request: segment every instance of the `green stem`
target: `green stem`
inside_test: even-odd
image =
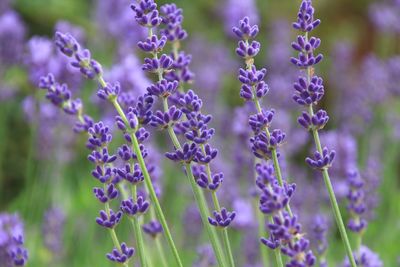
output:
[[[196,202],[200,211],[202,221],[206,229],[217,260],[220,267],[226,266],[225,262],[217,234],[213,226],[210,225],[208,221],[208,215],[209,211],[207,207],[206,201],[203,194],[202,194],[201,190],[195,182],[195,178],[194,178],[191,166],[188,162],[185,167],[188,179],[189,179]]]
[[[164,267],[168,267],[168,262],[167,262],[163,247],[161,243],[159,238],[157,237],[155,237],[155,241],[157,249],[160,255],[160,257],[162,264]]]
[[[166,220],[160,204],[157,197],[149,174],[142,154],[140,150],[139,143],[134,133],[132,133],[131,136],[134,151],[137,157],[138,162],[144,177],[144,180],[152,202],[154,205],[157,217],[159,220],[162,226],[170,248],[174,256],[176,262],[178,267],[183,267],[179,254],[177,250],[171,234]],[[126,125],[129,125],[128,121],[123,111],[116,98],[112,99],[112,103]]]
[[[117,236],[115,231],[114,228],[111,228],[109,229],[110,235],[114,245],[119,252],[122,252],[120,243]],[[109,202],[105,203],[105,209],[107,214],[109,215],[110,213]],[[128,267],[128,263],[126,261],[124,264],[123,262],[123,266]]]
[[[134,231],[134,233],[136,241],[136,245],[138,249],[138,251],[140,262],[143,267],[147,266],[145,254],[143,236],[139,222],[139,220],[138,216],[133,216],[133,218],[130,218]],[[137,201],[137,190],[136,185],[132,185],[132,197],[133,201]]]
[[[229,260],[230,266],[234,267],[235,265],[235,264],[234,260],[230,243],[228,232],[228,228],[226,227],[224,228],[223,229],[223,240],[224,244],[227,249],[227,252]]]
[[[202,191],[198,187],[196,183],[195,184],[195,179],[193,175],[190,162],[186,164],[186,169],[190,169],[190,175],[193,177],[188,177],[190,181],[195,198],[197,204],[204,224],[206,228],[208,234],[218,261],[220,266],[225,266],[225,260],[222,255],[218,255],[221,251],[220,242],[213,226],[209,225],[208,218],[209,211],[208,206]],[[169,135],[173,144],[176,149],[182,149],[181,145],[172,127],[168,126],[167,130],[168,130]],[[215,192],[213,192],[212,196],[214,204],[219,212],[220,209],[219,203],[217,198]],[[168,111],[168,102],[167,98],[163,98],[163,105],[164,111]],[[187,170],[187,176],[189,173]]]

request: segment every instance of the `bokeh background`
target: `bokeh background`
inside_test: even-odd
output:
[[[144,93],[150,78],[145,76],[140,67],[143,56],[136,48],[136,42],[146,35],[135,22],[127,0],[0,0],[0,212],[18,213],[24,224],[26,245],[29,251],[29,266],[110,266],[104,255],[113,248],[108,234],[94,223],[100,206],[91,192],[96,183],[90,174],[91,167],[86,158],[88,153],[84,147],[86,136],[73,134],[71,119],[45,101],[43,92],[37,88],[38,78],[50,71],[55,72],[85,101],[87,112],[112,124],[114,112],[95,98],[96,84],[82,80],[80,76],[64,66],[65,61],[55,49],[51,40],[55,29],[70,32],[86,46],[103,65],[108,79],[121,81],[124,90],[131,90],[138,95]],[[315,0],[316,16],[323,21],[314,34],[323,40],[319,50],[326,58],[316,68],[325,81],[326,94],[322,104],[331,116],[322,141],[339,152],[331,174],[345,219],[349,217],[346,210],[346,171],[356,167],[367,182],[370,223],[363,242],[379,254],[385,266],[399,266],[400,212],[399,146],[400,126],[400,0],[382,0]],[[239,84],[235,75],[240,64],[234,53],[236,42],[229,31],[245,14],[260,25],[262,52],[255,62],[259,66],[266,66],[269,72],[267,80],[271,89],[264,104],[277,110],[276,125],[287,132],[287,140],[282,150],[285,176],[299,186],[293,201],[307,232],[311,234],[312,220],[318,212],[330,217],[328,200],[320,177],[305,165],[304,158],[311,150],[310,138],[295,122],[300,110],[291,99],[293,82],[297,76],[297,70],[288,63],[292,53],[290,45],[296,33],[290,26],[296,16],[300,0],[193,0],[189,1],[175,0],[176,4],[184,10],[184,26],[190,37],[181,45],[183,49],[194,56],[190,67],[196,76],[192,87],[204,100],[205,110],[213,115],[217,136],[212,143],[221,151],[216,168],[225,172],[225,182],[220,194],[226,206],[237,210],[239,214],[233,232],[235,254],[241,259],[238,266],[257,266],[258,241],[251,195],[253,176],[251,169],[253,159],[246,144],[249,133],[246,129],[247,108],[239,96]],[[204,255],[206,250],[198,246],[206,243],[188,184],[182,171],[162,155],[172,147],[163,135],[156,132],[152,134],[153,154],[157,161],[162,191],[161,202],[187,267]],[[345,255],[336,228],[332,220],[329,230],[329,247],[327,256],[331,266],[340,265]],[[129,241],[128,223],[124,221],[117,231],[124,239]],[[160,5],[169,1],[156,1]]]

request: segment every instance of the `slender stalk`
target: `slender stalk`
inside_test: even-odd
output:
[[[158,252],[159,253],[162,264],[164,267],[168,267],[168,262],[167,262],[165,254],[164,249],[158,236],[157,235],[154,239]],[[150,209],[150,216],[152,219],[156,217],[154,209]]]
[[[166,220],[160,204],[157,197],[149,174],[142,154],[140,150],[139,143],[134,133],[132,133],[131,136],[134,151],[137,156],[138,162],[144,177],[144,181],[145,183],[151,199],[154,205],[157,217],[162,225],[164,231],[170,248],[174,256],[176,262],[178,267],[183,267],[179,254],[177,250],[171,234]],[[121,117],[125,124],[129,125],[128,121],[124,112],[123,111],[116,98],[111,101],[118,113]]]
[[[200,210],[201,218],[206,229],[217,260],[220,267],[226,266],[225,262],[217,234],[213,226],[210,225],[207,218],[209,212],[205,198],[201,190],[195,182],[195,179],[190,164],[185,164],[186,173],[191,185],[194,196],[199,209]]]
[[[139,220],[138,216],[133,216],[133,218],[130,218],[134,231],[134,233],[136,241],[136,245],[137,245],[140,262],[143,267],[147,266],[145,255],[144,245],[143,236],[139,222]],[[137,198],[137,189],[136,185],[132,185],[132,198],[135,202]]]
[[[115,230],[112,228],[110,228],[109,231],[110,235],[115,247],[116,247],[119,252],[122,252],[120,243],[116,234]],[[105,209],[107,214],[109,215],[110,213],[109,202],[105,203]],[[124,265],[122,266],[128,267],[128,263],[126,262],[122,264]]]
[[[280,166],[278,159],[278,156],[276,148],[271,148],[271,152],[272,156],[274,171],[280,186],[283,186],[283,181],[282,174]],[[259,100],[255,97],[253,101],[255,105],[258,114],[262,112],[261,106]],[[286,210],[292,218],[293,214],[291,210],[289,202],[286,206]],[[253,64],[253,61],[251,60],[246,62],[247,68],[250,71]],[[270,132],[267,126],[266,128],[265,126],[264,130],[268,138],[270,138]],[[253,87],[253,92],[254,90],[254,85]]]

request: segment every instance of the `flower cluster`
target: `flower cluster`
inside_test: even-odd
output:
[[[256,183],[261,192],[259,203],[259,210],[263,213],[270,216],[273,220],[267,225],[271,236],[268,238],[261,237],[262,243],[272,249],[280,248],[281,252],[291,258],[286,264],[287,267],[298,266],[313,266],[315,263],[315,258],[310,248],[309,242],[301,232],[301,226],[297,219],[297,215],[292,215],[290,210],[289,203],[292,196],[295,190],[295,184],[287,184],[280,176],[280,168],[278,164],[278,148],[283,142],[285,138],[285,133],[278,129],[270,130],[271,125],[275,111],[262,109],[260,103],[263,98],[268,92],[268,87],[264,80],[266,73],[266,69],[257,70],[253,58],[258,52],[260,48],[259,43],[253,40],[249,45],[249,40],[254,39],[258,33],[258,26],[254,25],[250,25],[248,16],[239,22],[239,27],[234,27],[233,31],[240,40],[236,52],[238,56],[244,58],[246,65],[246,69],[239,69],[238,79],[242,84],[240,95],[244,100],[254,102],[258,114],[250,115],[248,122],[253,132],[254,136],[250,138],[251,148],[255,157],[268,161],[272,158],[275,163],[274,168],[270,165],[266,163],[258,163],[255,169],[257,174]],[[280,177],[274,177],[277,172]]]
[[[362,217],[366,211],[365,195],[364,188],[364,182],[357,170],[356,172],[354,169],[353,171],[349,171],[348,175],[348,179],[349,191],[347,195],[348,203],[348,209],[352,216],[348,223],[348,227],[351,231],[362,234],[363,230],[367,227],[367,221]]]
[[[23,225],[18,215],[14,214],[0,213],[0,262],[6,266],[23,266],[27,263],[28,257],[28,253],[24,246],[24,234]]]

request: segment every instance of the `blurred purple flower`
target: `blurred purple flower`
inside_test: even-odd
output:
[[[24,41],[26,29],[18,13],[12,10],[8,10],[3,14],[0,13],[0,62],[2,62],[0,68],[0,73],[2,72],[1,69],[6,65],[10,65],[18,63],[22,58]]]
[[[42,228],[43,239],[45,247],[52,253],[52,257],[57,258],[61,257],[63,253],[63,236],[66,217],[62,209],[57,207],[53,207],[48,209],[44,215],[43,219]]]
[[[225,0],[221,3],[220,7],[223,19],[224,26],[225,32],[228,36],[235,36],[232,32],[232,27],[236,26],[238,21],[242,19],[242,18],[246,16],[251,18],[254,24],[259,24],[259,15],[257,7],[255,0]]]

